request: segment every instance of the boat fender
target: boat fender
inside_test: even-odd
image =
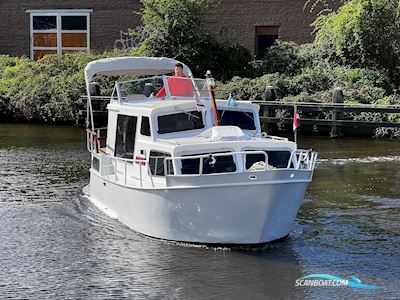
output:
[[[214,166],[214,165],[216,162],[216,158],[214,156],[210,155],[209,154],[209,159],[211,159],[211,161],[209,163],[210,166]]]

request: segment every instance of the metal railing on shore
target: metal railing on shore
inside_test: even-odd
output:
[[[273,124],[281,123],[290,125],[293,121],[293,112],[295,108],[302,113],[300,114],[301,125],[318,126],[325,126],[330,127],[332,135],[341,135],[341,128],[346,127],[359,127],[375,129],[381,127],[389,127],[400,128],[400,122],[390,120],[385,114],[400,114],[400,105],[385,105],[349,103],[319,103],[297,102],[260,101],[251,101],[254,103],[261,105],[260,121],[268,127]],[[345,113],[351,113],[355,114],[366,113],[375,113],[380,115],[381,121],[371,120],[356,120],[346,118]],[[276,110],[285,110],[289,112],[286,117],[280,117],[276,115]],[[323,114],[321,118],[320,112]]]

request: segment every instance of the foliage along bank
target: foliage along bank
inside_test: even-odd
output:
[[[289,102],[331,102],[331,90],[336,86],[342,87],[347,102],[371,104],[400,104],[395,85],[389,81],[386,75],[378,71],[364,68],[351,68],[346,66],[331,64],[323,50],[313,44],[299,45],[292,43],[279,43],[268,50],[268,57],[263,61],[253,61],[250,68],[246,69],[248,77],[235,77],[224,83],[218,85],[217,94],[219,98],[226,99],[232,91],[238,100],[263,100],[265,88],[268,84],[277,87],[277,100]],[[78,117],[78,111],[85,108],[85,104],[79,97],[85,93],[85,89],[83,69],[88,62],[104,57],[129,55],[133,53],[117,52],[111,52],[98,55],[80,54],[66,55],[62,57],[48,56],[38,61],[31,61],[27,59],[18,60],[7,56],[0,56],[0,120],[16,120],[53,123],[75,123]],[[98,76],[95,80],[100,82],[103,95],[110,95],[115,78]]]
[[[107,52],[98,55],[84,54],[73,54],[60,57],[48,56],[36,62],[25,59],[18,60],[7,56],[0,56],[0,121],[17,119],[25,121],[56,123],[76,123],[79,109],[85,109],[85,105],[79,97],[85,93],[83,69],[88,62],[105,57],[128,55],[139,56],[162,56],[173,57],[186,63],[191,67],[196,77],[202,77],[206,69],[212,69],[214,76],[222,83],[218,86],[217,95],[221,98],[226,98],[233,91],[237,98],[244,100],[263,99],[265,86],[270,85],[277,87],[277,97],[279,101],[302,102],[331,102],[331,90],[338,85],[343,89],[347,102],[378,104],[400,104],[397,91],[400,84],[396,73],[400,68],[399,63],[394,58],[393,65],[384,64],[391,61],[389,57],[400,57],[397,35],[400,31],[386,33],[381,37],[377,37],[386,20],[381,18],[383,13],[389,16],[388,22],[396,22],[393,26],[386,27],[391,31],[396,30],[399,23],[398,15],[393,15],[387,9],[382,10],[378,0],[349,0],[336,12],[320,16],[314,24],[316,31],[316,41],[310,44],[300,45],[292,43],[279,42],[268,50],[265,60],[255,61],[247,50],[239,45],[232,43],[228,32],[222,40],[202,27],[202,21],[207,11],[217,3],[212,0],[143,0],[144,9],[140,12],[145,29],[150,35],[141,45],[126,52]],[[99,77],[95,79],[101,83],[103,96],[110,93],[114,78]],[[353,118],[382,118],[372,115],[349,116]],[[380,57],[374,56],[374,47],[379,47]],[[392,39],[396,39],[389,48],[384,46]],[[392,8],[393,0],[383,0],[389,3]],[[372,23],[377,17],[380,23]],[[372,41],[375,46],[367,47]],[[400,118],[392,115],[387,118]]]

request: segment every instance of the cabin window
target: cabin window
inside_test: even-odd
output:
[[[142,116],[141,121],[141,128],[140,133],[145,136],[151,136],[150,124],[150,120],[149,117],[146,117]]]
[[[237,126],[244,130],[255,130],[256,128],[254,118],[254,113],[252,112],[236,111],[222,110],[218,110],[218,111],[220,118],[221,125],[226,125]]]
[[[165,176],[164,163],[164,159],[167,157],[171,157],[171,154],[164,152],[156,151],[152,150],[151,152],[150,150],[149,165],[152,176]],[[167,174],[173,174],[173,166],[172,161],[169,161],[167,166],[168,170]]]
[[[122,115],[118,115],[117,122],[116,137],[115,152],[115,156],[117,157],[133,159],[135,139],[137,117],[133,116]]]
[[[223,156],[215,157],[215,163],[211,165],[212,159],[210,158],[203,158],[203,170],[202,174],[224,173],[235,172],[236,170],[236,165],[232,155]],[[199,174],[200,159],[182,159],[182,163],[181,174]],[[190,156],[208,154],[204,153],[200,154],[187,155],[185,156]],[[226,152],[218,152],[221,153],[228,153]]]
[[[198,129],[204,128],[202,113],[197,111],[186,112],[180,113],[161,116],[158,117],[158,133],[160,134],[176,132],[183,131]]]
[[[290,158],[291,154],[290,151],[265,151],[268,156],[268,165],[277,168],[287,168],[288,162]],[[265,161],[265,156],[262,154],[247,154],[246,157],[246,169],[248,169],[255,163],[261,161]]]
[[[31,47],[31,59],[39,59],[48,54],[60,54],[79,52],[89,52],[90,48],[90,13],[92,10],[29,10],[26,12],[30,13]]]

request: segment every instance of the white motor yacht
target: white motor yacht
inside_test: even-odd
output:
[[[205,244],[245,245],[266,243],[286,237],[291,231],[307,187],[312,178],[317,154],[310,150],[299,150],[294,143],[285,138],[269,136],[261,131],[259,116],[259,106],[248,101],[236,101],[216,100],[214,105],[207,80],[193,78],[190,69],[184,64],[185,77],[179,78],[185,87],[190,86],[190,95],[172,87],[177,81],[166,75],[173,72],[177,60],[166,58],[132,57],[123,57],[97,60],[88,64],[85,69],[85,77],[88,94],[87,145],[91,155],[90,182],[87,196],[100,210],[141,234],[160,239]],[[97,128],[93,106],[98,97],[91,96],[91,81],[96,74],[124,77],[115,83],[114,90],[107,105],[108,127]],[[157,91],[163,87],[165,94],[158,98]],[[136,79],[127,81],[125,75],[135,75]]]

